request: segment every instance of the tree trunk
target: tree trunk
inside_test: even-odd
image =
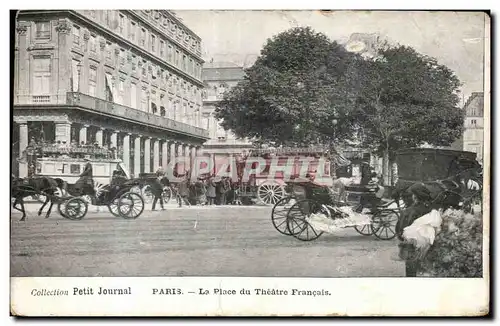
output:
[[[382,166],[384,186],[389,186],[391,185],[390,170],[389,149],[389,137],[386,136],[385,143],[385,148],[383,154],[383,161]]]
[[[390,185],[390,169],[389,154],[389,150],[387,149],[385,149],[383,155],[382,170],[384,185],[386,186]]]

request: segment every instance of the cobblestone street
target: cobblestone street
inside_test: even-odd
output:
[[[64,220],[55,209],[49,219],[36,216],[35,210],[31,209],[25,222],[19,222],[20,216],[17,212],[12,212],[11,243],[11,272],[13,276],[168,276],[301,277],[391,277],[404,276],[404,264],[390,259],[397,253],[397,240],[384,241],[378,240],[373,236],[366,237],[358,234],[354,229],[344,229],[335,234],[325,234],[314,242],[304,242],[282,235],[275,230],[270,220],[271,208],[255,206],[198,207],[180,208],[169,205],[167,210],[151,212],[150,207],[136,220],[125,220],[112,216],[104,207],[97,213],[95,207],[90,206],[88,215],[81,221]]]

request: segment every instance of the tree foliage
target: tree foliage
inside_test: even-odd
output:
[[[364,144],[381,153],[388,151],[392,153],[399,148],[414,147],[427,143],[438,146],[448,146],[461,135],[464,115],[463,110],[458,107],[459,99],[457,93],[460,83],[458,79],[450,69],[437,63],[436,59],[420,54],[410,47],[402,46],[393,46],[381,50],[378,57],[374,60],[360,61],[358,67],[358,77],[360,81],[360,93],[357,102],[357,112],[358,120],[365,132]]]
[[[318,141],[324,142],[334,137],[350,137],[349,119],[353,117],[348,111],[353,108],[354,103],[348,92],[350,78],[346,77],[353,72],[350,68],[355,57],[338,44],[329,40],[325,35],[315,32],[309,28],[295,28],[278,35],[268,41],[254,65],[246,70],[246,78],[226,94],[216,109],[216,118],[221,119],[223,127],[232,130],[237,136],[255,138],[267,142],[274,142],[278,144],[305,144]],[[333,120],[337,120],[336,128]]]
[[[410,47],[383,44],[374,58],[367,58],[346,51],[344,47],[309,28],[294,28],[277,35],[267,41],[254,65],[246,70],[246,78],[226,94],[214,112],[217,119],[221,119],[223,127],[231,130],[238,136],[289,145],[308,144],[315,142],[330,143],[332,139],[349,140],[354,136],[354,130],[362,130],[362,146],[387,156],[400,148],[417,146],[426,143],[443,146],[451,144],[462,132],[463,112],[458,106],[459,99],[457,93],[460,83],[454,73],[435,59],[419,53]]]

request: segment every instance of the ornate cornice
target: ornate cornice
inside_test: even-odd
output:
[[[56,27],[56,31],[61,34],[69,34],[70,30],[71,30],[71,26],[68,20],[59,20],[59,21]]]
[[[16,27],[16,30],[19,35],[22,36],[26,35],[27,31],[27,25],[19,23],[18,23]]]

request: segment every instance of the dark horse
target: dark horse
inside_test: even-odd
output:
[[[11,188],[11,197],[14,198],[13,208],[19,211],[23,214],[21,220],[21,221],[25,221],[26,215],[24,204],[24,198],[33,196],[34,194],[46,196],[45,202],[42,205],[38,212],[38,216],[41,216],[43,210],[50,200],[50,205],[45,217],[47,219],[50,215],[54,201],[54,197],[57,191],[63,188],[64,181],[59,178],[42,177],[28,178],[16,178],[12,175]]]

